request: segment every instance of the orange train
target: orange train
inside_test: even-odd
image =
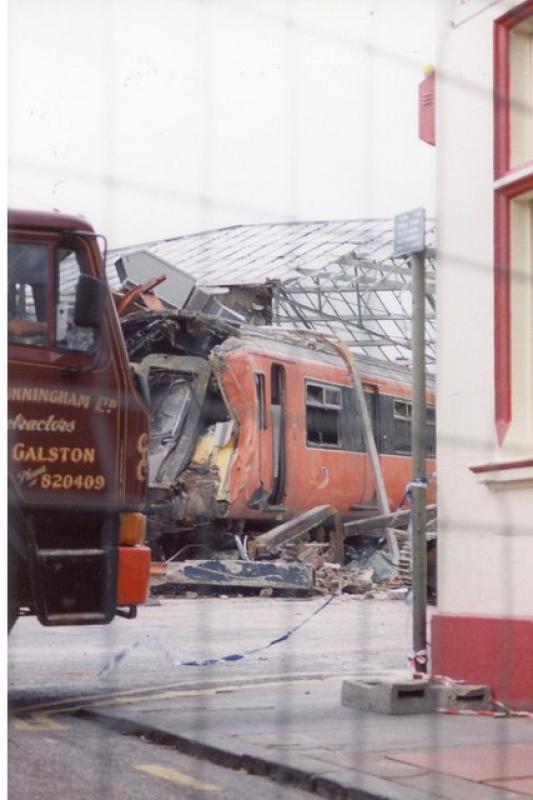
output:
[[[333,340],[308,332],[238,326],[190,311],[132,313],[122,321],[131,360],[149,391],[152,422],[149,477],[149,518],[152,544],[166,559],[182,550],[186,557],[195,557],[189,547],[224,547],[223,536],[259,532],[317,505],[332,504],[347,520],[376,512],[374,477],[364,440],[362,416],[353,382],[353,369],[359,369],[391,510],[399,507],[411,476],[411,390],[406,369],[360,357],[354,366],[348,351]],[[427,393],[427,435],[428,475],[435,471],[435,411],[433,391]],[[434,502],[435,482],[430,483],[427,502]]]

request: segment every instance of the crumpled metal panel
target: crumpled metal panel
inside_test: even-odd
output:
[[[207,585],[258,588],[268,588],[308,590],[313,587],[314,573],[312,565],[274,561],[264,561],[214,560],[173,562],[167,565],[166,571],[165,582],[183,585]],[[163,581],[159,577],[158,586]]]

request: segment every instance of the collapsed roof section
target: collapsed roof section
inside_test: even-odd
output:
[[[174,269],[190,274],[198,286],[210,293],[221,294],[223,303],[231,306],[231,293],[239,300],[232,306],[253,323],[269,323],[284,328],[301,328],[335,335],[353,349],[356,354],[409,366],[411,359],[411,270],[405,258],[393,258],[393,219],[364,219],[360,220],[256,224],[236,226],[142,244],[109,252],[107,266],[111,285],[117,289],[120,282],[115,266],[117,260],[143,250],[163,260]],[[435,362],[435,250],[435,222],[428,219],[426,229],[426,334],[428,367],[431,372]]]

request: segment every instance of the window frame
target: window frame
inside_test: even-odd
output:
[[[394,455],[408,456],[412,456],[412,419],[413,403],[411,399],[400,397],[392,397],[392,438]],[[399,439],[403,438],[398,435],[400,431],[405,429],[408,431],[407,442],[408,440],[407,449],[399,447]],[[397,408],[401,405],[405,407],[405,413],[401,413]]]
[[[342,393],[344,388],[342,384],[336,384],[326,381],[322,381],[311,378],[306,378],[304,382],[305,424],[305,435],[306,447],[314,449],[343,450],[341,417],[343,410],[343,400]],[[309,437],[309,409],[320,409],[326,412],[336,412],[336,417],[337,442],[333,443],[312,441]],[[322,388],[322,403],[308,403],[308,387]],[[339,398],[339,405],[326,401],[326,389],[337,391]]]
[[[97,347],[97,335],[93,339],[93,347],[89,349],[78,348],[64,344],[58,338],[58,310],[60,305],[61,281],[61,268],[62,262],[59,258],[59,251],[69,249],[74,256],[78,267],[77,280],[73,290],[75,295],[77,283],[81,275],[91,275],[90,266],[90,254],[85,240],[74,232],[57,239],[53,246],[52,264],[53,296],[52,314],[53,320],[53,329],[50,333],[52,337],[50,348],[54,351],[63,355],[71,354],[82,357],[94,357]]]
[[[494,89],[493,93],[494,115],[494,182],[493,186],[494,204],[494,406],[495,425],[498,443],[502,448],[512,420],[512,319],[511,296],[512,291],[511,212],[513,201],[533,189],[533,160],[519,165],[511,164],[511,36],[514,29],[533,15],[533,0],[527,0],[494,21]]]
[[[108,334],[102,334],[95,350],[87,351],[62,348],[56,341],[57,266],[56,261],[56,250],[66,238],[75,240],[84,254],[87,274],[96,278],[93,259],[87,235],[82,231],[57,231],[29,230],[23,227],[18,228],[14,227],[8,234],[8,242],[23,244],[40,244],[48,247],[48,277],[47,300],[49,313],[47,317],[47,343],[43,346],[36,346],[32,344],[7,339],[10,359],[60,369],[66,366],[84,366],[98,358],[101,370],[106,366],[112,352],[110,348]],[[106,329],[108,322],[105,313],[102,322],[102,330]]]
[[[45,341],[41,344],[30,342],[16,341],[10,338],[9,332],[7,338],[9,347],[20,347],[25,348],[42,353],[52,350],[53,337],[53,333],[55,325],[54,311],[54,242],[46,238],[35,238],[26,236],[22,234],[18,235],[9,236],[8,244],[34,246],[46,248],[47,253],[46,261],[46,330]]]

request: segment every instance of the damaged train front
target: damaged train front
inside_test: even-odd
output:
[[[197,558],[224,548],[229,532],[224,520],[228,512],[228,491],[229,473],[237,435],[237,426],[225,399],[219,378],[224,366],[213,354],[213,348],[229,337],[238,335],[238,329],[231,323],[206,316],[194,311],[159,310],[132,313],[121,321],[131,364],[144,391],[151,412],[151,433],[149,449],[148,534],[154,559]]]

